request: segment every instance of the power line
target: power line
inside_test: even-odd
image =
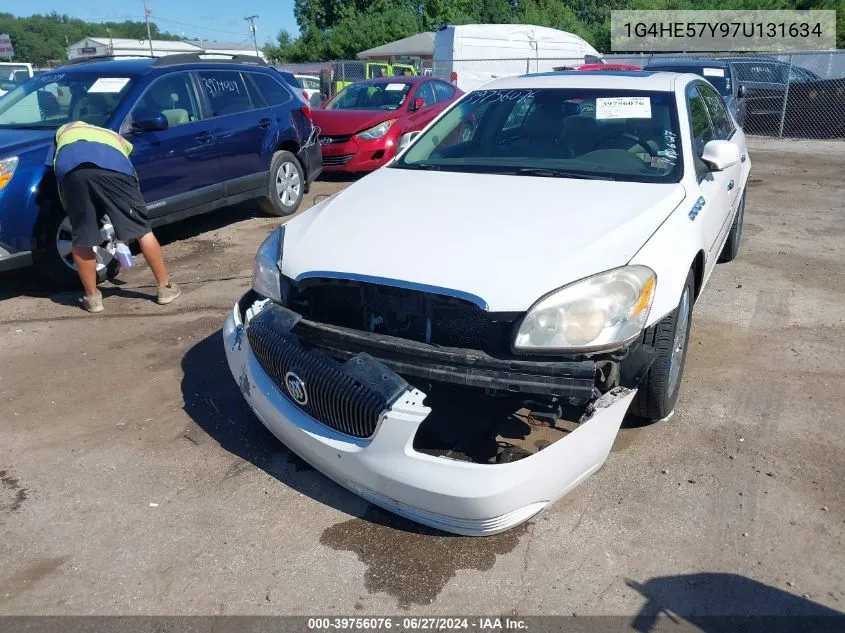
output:
[[[210,27],[203,27],[175,20],[160,17],[156,17],[155,20],[156,22],[161,21],[177,24],[199,30],[213,31],[233,35],[243,36],[243,32],[236,32],[218,29]]]

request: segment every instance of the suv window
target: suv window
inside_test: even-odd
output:
[[[432,85],[435,91],[436,97],[438,102],[446,101],[452,98],[455,91],[453,87],[441,81],[433,81]]]
[[[189,73],[181,72],[166,75],[155,80],[146,90],[133,108],[129,118],[130,126],[136,112],[143,110],[162,113],[167,118],[169,127],[175,126],[202,119],[200,111],[198,98]]]
[[[268,105],[273,106],[285,104],[291,100],[290,92],[279,82],[269,75],[262,73],[249,73]]]
[[[722,140],[726,140],[730,138],[734,131],[734,126],[719,95],[709,86],[703,85],[699,85],[698,90],[701,96],[704,100],[711,119],[713,129],[715,134],[715,138]]]
[[[203,71],[198,73],[201,89],[207,98],[211,108],[212,116],[223,116],[251,110],[253,107],[242,76],[238,71]]]
[[[688,105],[693,138],[694,152],[695,156],[700,156],[706,143],[714,139],[714,134],[705,102],[699,93],[697,87],[691,87],[688,92]]]

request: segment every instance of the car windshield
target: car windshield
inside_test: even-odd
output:
[[[349,86],[342,91],[331,101],[326,105],[326,109],[335,110],[396,110],[404,103],[411,88],[411,84],[402,82],[392,82],[390,83],[360,83]]]
[[[55,129],[71,121],[80,121],[99,126],[106,125],[123,98],[131,88],[133,82],[131,78],[79,72],[69,73],[56,72],[39,75],[22,84],[4,96],[0,104],[0,128]]]
[[[649,66],[648,70],[658,70],[681,73],[692,73],[703,77],[713,85],[722,96],[731,96],[732,92],[732,87],[730,81],[730,74],[724,67],[692,65],[690,66]]]
[[[501,89],[475,91],[466,96],[419,136],[395,164],[395,168],[616,180],[640,182],[678,182],[683,171],[677,112],[673,93],[665,92],[580,89]]]

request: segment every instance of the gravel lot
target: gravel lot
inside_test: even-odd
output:
[[[581,487],[528,524],[498,536],[475,540],[435,534],[372,508],[293,457],[250,413],[226,367],[219,331],[227,312],[248,284],[254,251],[275,223],[252,206],[234,208],[158,231],[174,276],[186,290],[181,302],[164,308],[152,303],[152,276],[143,264],[122,275],[123,285],[105,290],[106,313],[91,317],[75,307],[76,295],[50,293],[31,273],[0,274],[0,614],[383,614],[390,613],[635,615],[665,609],[683,615],[845,611],[845,435],[842,431],[845,323],[845,144],[753,139],[753,164],[742,249],[736,262],[718,266],[696,311],[679,409],[670,421],[621,431],[607,464]],[[306,199],[339,189],[343,183],[318,183]]]

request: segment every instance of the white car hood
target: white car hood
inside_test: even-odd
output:
[[[538,177],[492,175],[381,168],[286,225],[281,272],[291,279],[326,276],[355,278],[372,277],[380,282],[445,289],[458,296],[476,297],[489,311],[504,312],[524,311],[550,291],[587,276],[626,264],[686,196],[681,184],[651,184]]]

